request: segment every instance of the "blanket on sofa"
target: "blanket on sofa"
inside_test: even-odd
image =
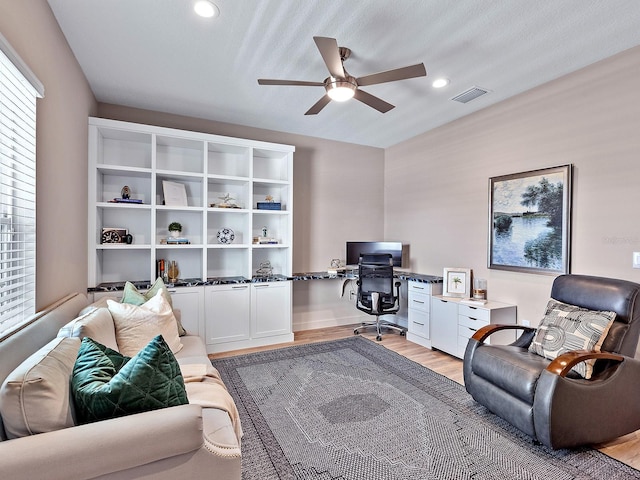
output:
[[[209,370],[205,365],[192,364],[190,365],[181,365],[181,369],[189,402],[204,407],[221,409],[227,412],[231,421],[239,444],[242,437],[242,432],[241,425],[237,408],[233,399],[227,390],[217,371],[212,366]]]

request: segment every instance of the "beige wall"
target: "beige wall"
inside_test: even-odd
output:
[[[42,0],[0,0],[0,31],[44,85],[46,98],[37,100],[37,299],[37,307],[41,308],[72,291],[85,292],[87,284],[87,210],[87,117],[95,113],[97,106],[94,96],[46,1]]]
[[[333,258],[344,259],[345,240],[380,240],[384,234],[384,220],[382,214],[384,207],[384,151],[381,149],[211,121],[100,103],[97,108],[99,117],[271,142],[294,145],[296,149],[294,156],[294,211],[293,272],[325,271]],[[299,330],[354,322],[360,315],[350,302],[339,295],[340,282],[333,280],[294,282],[293,311],[294,330]]]
[[[445,266],[472,267],[477,275],[489,279],[489,297],[518,304],[519,316],[536,324],[549,293],[552,277],[486,269],[488,177],[569,163],[574,165],[572,272],[640,280],[640,270],[631,270],[631,252],[640,249],[640,226],[634,219],[640,195],[635,181],[640,150],[640,97],[635,84],[640,72],[640,47],[385,150],[117,106],[97,103],[45,0],[0,0],[0,30],[46,87],[46,97],[38,102],[38,239],[37,300],[39,308],[70,291],[86,289],[87,117],[91,115],[295,145],[294,187],[294,271],[324,270],[331,258],[344,256],[344,241],[351,239],[371,240],[383,237],[410,243],[412,270],[439,275]],[[297,326],[320,326],[329,322],[340,323],[352,314],[352,307],[339,298],[336,281],[316,281],[294,286],[294,310]]]
[[[640,46],[494,106],[388,149],[385,153],[385,234],[411,244],[412,266],[416,271],[441,274],[443,267],[471,267],[477,276],[488,279],[489,298],[518,304],[518,319],[527,319],[537,326],[549,295],[552,276],[487,270],[488,206],[488,178],[495,176],[566,164],[574,164],[573,193],[572,273],[599,275],[640,281],[640,270],[631,269],[632,251],[640,251],[640,223],[637,216],[640,203],[640,92],[637,88],[637,80],[640,76]]]

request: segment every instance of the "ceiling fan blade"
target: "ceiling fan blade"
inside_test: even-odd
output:
[[[345,74],[336,39],[325,37],[313,37],[319,51],[331,75],[338,78],[345,78]]]
[[[305,114],[306,115],[314,115],[319,113],[331,100],[329,96],[325,94],[322,98],[311,107]]]
[[[324,86],[323,82],[302,81],[290,80],[286,80],[264,79],[258,79],[258,85],[271,85],[294,86]]]
[[[367,86],[412,78],[416,77],[426,76],[426,71],[424,63],[414,65],[368,75],[356,79],[358,86]]]
[[[354,98],[367,105],[377,110],[382,113],[385,113],[394,108],[395,106],[383,100],[360,89],[356,89],[354,96]]]

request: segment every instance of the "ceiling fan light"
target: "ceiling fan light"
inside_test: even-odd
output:
[[[351,78],[344,79],[330,78],[326,80],[325,87],[328,95],[333,101],[343,102],[349,100],[354,96],[357,85]]]
[[[219,10],[217,6],[211,2],[207,0],[198,0],[194,5],[194,11],[200,16],[206,18],[211,18],[219,15]]]

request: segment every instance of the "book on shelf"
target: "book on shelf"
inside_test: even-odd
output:
[[[137,204],[141,204],[144,202],[140,199],[122,198],[114,198],[113,200],[109,200],[109,203],[122,203]]]
[[[464,298],[459,302],[461,303],[474,306],[481,306],[486,304],[488,300],[484,299],[468,298]]]
[[[253,244],[257,244],[261,245],[268,244],[279,244],[279,243],[278,239],[270,237],[254,237],[253,240]]]
[[[166,244],[190,244],[190,242],[188,238],[182,237],[167,237],[166,240]]]

